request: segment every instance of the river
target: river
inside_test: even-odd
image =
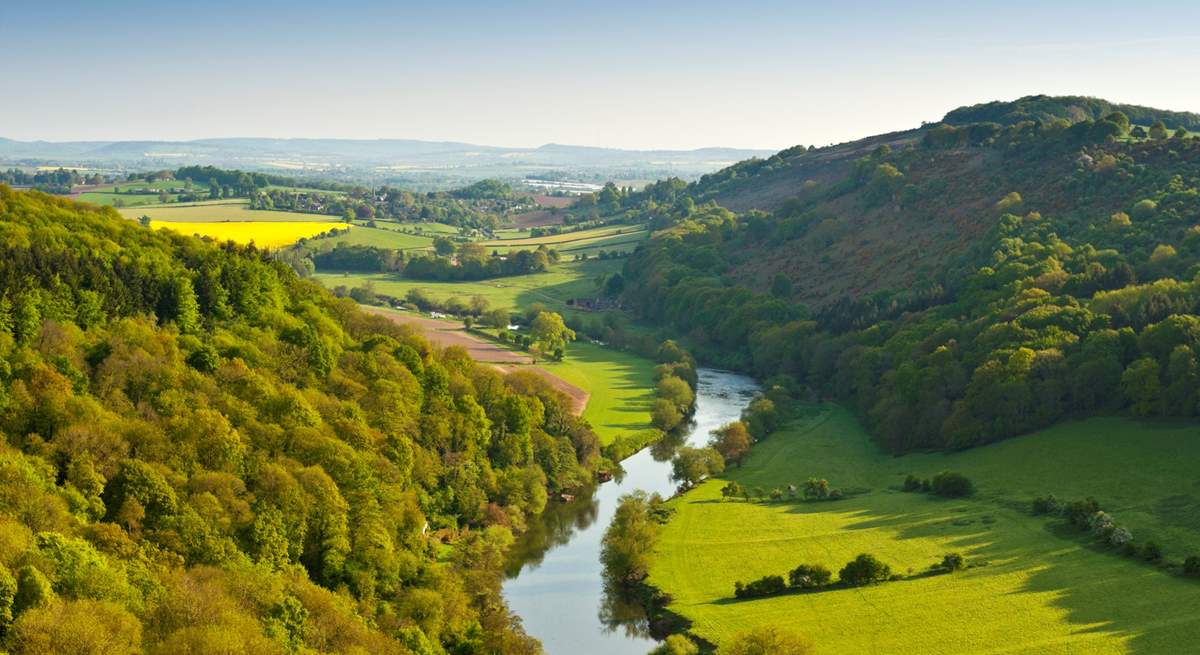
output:
[[[600,561],[601,538],[611,519],[619,497],[637,489],[669,497],[677,487],[670,479],[670,457],[678,445],[703,446],[709,441],[711,431],[738,418],[759,387],[749,377],[713,369],[700,369],[694,420],[685,433],[634,454],[623,462],[624,476],[597,487],[593,493],[569,503],[552,503],[540,519],[515,545],[503,592],[511,609],[522,618],[526,631],[541,641],[548,655],[644,655],[658,643],[649,636],[648,626],[641,609],[613,602],[605,594]]]

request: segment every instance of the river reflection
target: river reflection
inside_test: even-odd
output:
[[[599,556],[601,536],[611,520],[619,496],[638,489],[669,496],[676,488],[670,477],[670,460],[678,446],[707,444],[711,430],[736,419],[759,387],[748,377],[712,369],[700,369],[696,413],[690,429],[665,439],[625,460],[620,473],[613,481],[580,493],[571,503],[553,503],[519,540],[512,552],[503,592],[512,610],[521,617],[528,633],[540,640],[549,655],[643,655],[655,646],[642,607],[617,593],[606,593]]]

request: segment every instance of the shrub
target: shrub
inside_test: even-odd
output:
[[[940,496],[947,497],[963,497],[971,494],[973,490],[973,485],[970,480],[960,473],[944,471],[935,475],[931,481],[931,488],[934,493]]]
[[[1035,498],[1033,502],[1033,512],[1035,515],[1056,514],[1062,510],[1062,504],[1052,495]]]
[[[764,626],[737,635],[720,651],[721,655],[809,655],[812,651],[812,647],[808,641],[798,635],[774,626]]]
[[[1095,536],[1100,537],[1107,537],[1108,533],[1115,528],[1112,517],[1108,513],[1101,511],[1097,511],[1088,518],[1088,527]]]
[[[905,479],[902,489],[906,492],[916,492],[921,490],[922,486],[922,482],[920,478],[910,473]]]
[[[738,598],[751,598],[768,596],[781,593],[787,589],[787,585],[782,576],[776,575],[769,575],[745,584],[738,582],[735,583],[735,596]]]
[[[788,576],[790,587],[800,589],[810,589],[828,585],[832,577],[832,573],[824,567],[819,565],[813,565],[801,564],[790,572]]]
[[[1132,208],[1130,213],[1133,218],[1139,220],[1147,219],[1153,216],[1157,210],[1157,203],[1149,199],[1145,199],[1136,203]]]
[[[699,652],[699,648],[693,641],[682,635],[673,634],[668,636],[665,641],[651,652],[650,655],[697,655]]]
[[[942,569],[948,572],[963,570],[967,568],[967,562],[965,557],[960,553],[949,553],[944,556],[939,566]]]
[[[1122,527],[1116,527],[1107,534],[1107,543],[1114,547],[1121,548],[1133,542],[1133,537],[1130,531]]]
[[[830,490],[828,481],[824,479],[809,478],[803,485],[803,494],[806,499],[814,499],[818,500],[828,498]]]
[[[845,565],[839,572],[839,578],[843,583],[853,586],[863,586],[887,580],[891,575],[890,567],[871,555],[863,553],[859,555],[853,560]]]
[[[1193,555],[1186,558],[1183,564],[1183,574],[1188,577],[1200,578],[1200,557]]]
[[[1090,497],[1084,500],[1073,501],[1066,506],[1064,510],[1064,515],[1072,524],[1082,528],[1087,526],[1087,522],[1090,517],[1100,510],[1098,502],[1093,498]]]
[[[1140,550],[1140,555],[1142,559],[1148,562],[1157,562],[1161,561],[1163,557],[1163,553],[1160,547],[1153,541],[1146,541],[1142,546]]]
[[[732,498],[743,497],[747,494],[745,488],[736,481],[731,481],[722,487],[721,493],[724,498]]]

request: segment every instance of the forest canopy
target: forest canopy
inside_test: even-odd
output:
[[[60,653],[70,643],[104,644],[108,653],[204,653],[479,653],[536,651],[498,596],[503,555],[512,538],[545,504],[549,493],[589,480],[599,441],[561,395],[533,375],[500,373],[474,364],[461,349],[436,350],[409,330],[365,313],[297,275],[264,251],[145,229],[110,210],[0,186],[0,496],[0,633],[11,653]]]

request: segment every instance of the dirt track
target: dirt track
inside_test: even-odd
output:
[[[421,330],[427,340],[440,347],[460,346],[465,348],[475,361],[493,364],[496,369],[506,373],[518,370],[526,370],[534,373],[570,398],[572,414],[581,415],[587,404],[589,397],[588,392],[567,382],[542,368],[530,365],[534,362],[530,356],[507,350],[495,344],[467,333],[462,323],[457,321],[431,319],[412,312],[396,311],[362,305],[364,310],[402,324],[411,325]]]

